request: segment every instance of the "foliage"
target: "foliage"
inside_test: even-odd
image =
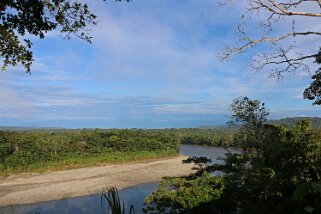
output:
[[[197,170],[195,174],[193,172],[190,176],[176,177],[167,177],[163,179],[156,190],[144,200],[146,205],[143,211],[146,213],[187,213],[203,204],[219,197],[222,187],[222,182],[221,178],[211,176],[206,170],[206,165],[212,161],[205,157],[189,157],[188,159],[181,161],[185,164],[194,164],[193,170]]]
[[[243,148],[250,149],[254,148],[259,156],[262,151],[263,153],[263,139],[262,139],[265,130],[264,126],[267,120],[267,116],[269,115],[269,110],[265,108],[265,104],[260,102],[259,100],[252,100],[247,97],[240,97],[234,100],[230,106],[231,110],[234,114],[232,115],[231,120],[227,123],[231,125],[236,124],[241,124],[241,132],[238,137],[238,141],[242,144]]]
[[[185,183],[199,182],[203,175],[207,176],[206,178],[212,181],[211,185],[199,183],[195,186],[189,185],[192,189],[176,188],[169,188],[173,183],[166,183],[166,180],[171,181],[169,177],[163,181],[166,185],[162,184],[148,199],[147,209],[150,206],[158,208],[159,213],[167,213],[173,209],[183,213],[250,213],[320,213],[320,208],[321,144],[321,133],[318,129],[313,129],[309,120],[300,120],[294,127],[290,129],[284,126],[278,126],[267,124],[256,123],[262,130],[260,138],[250,138],[246,135],[253,135],[252,130],[258,128],[249,126],[241,131],[244,148],[249,148],[248,145],[254,146],[256,150],[244,149],[242,153],[238,154],[227,153],[223,164],[201,165],[195,174],[187,177],[177,178],[173,178],[175,187]],[[201,193],[193,191],[199,189],[205,188],[210,192],[208,188],[212,188],[216,195],[211,199],[205,198],[198,200],[195,206],[183,206],[184,200],[178,199],[182,195],[187,195],[188,199],[196,197]],[[233,108],[240,112],[235,112],[235,115],[241,115],[239,119],[244,118],[248,118],[242,116],[244,112],[256,112],[260,106],[259,104],[254,108],[249,105],[245,108]],[[245,124],[252,121],[262,121],[260,112],[254,120],[245,120]],[[188,162],[198,163],[201,159],[192,158]],[[220,172],[219,176],[215,176],[215,172]],[[250,103],[256,102],[250,100],[246,100]],[[153,213],[151,209],[146,211]]]
[[[207,173],[193,179],[189,179],[188,177],[176,178],[164,178],[159,185],[156,191],[153,192],[153,194],[148,196],[145,201],[147,205],[143,212],[147,213],[183,213],[187,210],[192,209],[199,206],[203,203],[219,198],[220,194],[220,189],[221,187],[217,187],[221,180],[217,177],[214,177]]]
[[[303,94],[304,98],[311,100],[315,100],[313,104],[316,105],[321,105],[321,69],[320,67],[312,77],[311,77],[313,81],[312,82],[308,88],[306,88]],[[321,50],[320,50],[315,62],[319,64],[320,66],[321,62]]]
[[[156,130],[152,131],[134,130],[84,130],[73,130],[41,131],[42,130],[16,132],[8,131],[0,131],[0,173],[37,169],[35,168],[46,168],[45,166],[56,168],[60,165],[67,167],[74,165],[83,165],[108,162],[120,162],[147,158],[160,157],[177,154],[179,145],[176,134],[161,132]]]
[[[224,146],[226,147],[235,145],[235,130],[228,130],[222,128],[220,129],[152,129],[148,130],[132,129],[125,129],[121,130],[115,129],[84,129],[78,130],[56,129],[11,129],[15,131],[0,131],[0,174],[4,174],[28,171],[41,171],[61,169],[69,169],[75,167],[87,166],[108,163],[120,163],[126,161],[158,158],[168,156],[177,155],[180,144],[192,144],[216,146]]]
[[[27,38],[31,35],[43,39],[47,32],[58,29],[63,37],[69,39],[74,35],[79,38],[88,42],[91,42],[91,38],[87,31],[89,31],[88,27],[96,24],[96,16],[89,9],[88,5],[80,1],[64,0],[24,0],[20,1],[12,0],[2,0],[0,7],[0,56],[2,57],[3,63],[2,70],[5,70],[8,65],[12,65],[14,66],[20,63],[25,67],[26,72],[30,73],[30,69],[33,59],[32,50],[31,52],[32,42]]]
[[[112,188],[108,188],[106,193],[102,193],[101,198],[101,203],[103,203],[103,199],[105,199],[107,201],[108,205],[108,210],[110,210],[112,214],[125,214],[125,210],[124,201],[122,205],[121,206],[121,201],[118,193],[118,189],[114,187],[110,187]],[[130,207],[129,214],[134,213],[135,213],[133,204]]]
[[[224,128],[217,128],[213,129],[182,129],[176,130],[176,131],[180,137],[180,143],[183,144],[189,144],[204,145],[211,146],[228,147],[235,146],[235,136],[236,130],[231,130]]]
[[[234,139],[235,131],[229,131],[223,128],[221,129],[152,129],[148,130],[130,129],[119,130],[115,129],[86,129],[78,130],[56,129],[30,129],[28,130],[24,129],[12,131],[0,131],[0,174],[4,174],[28,171],[41,171],[52,170],[94,165],[106,163],[120,163],[126,161],[157,158],[176,155],[178,152],[180,144],[192,144],[216,146],[224,146],[226,147],[235,145]]]
[[[264,141],[269,144],[266,151],[262,153],[263,155],[259,157],[249,153],[229,155],[225,158],[225,165],[212,167],[212,170],[219,170],[225,173],[224,180],[224,189],[222,193],[222,197],[213,206],[221,213],[235,213],[238,209],[242,213],[300,213],[303,209],[303,205],[300,201],[294,200],[292,197],[297,187],[307,182],[316,181],[320,181],[321,165],[320,133],[315,133],[304,121],[293,129],[285,132],[277,127],[273,127],[273,129]],[[269,139],[273,134],[277,136],[273,139]]]
[[[211,159],[204,157],[198,157],[192,156],[194,157],[190,157],[185,160],[182,161],[183,164],[187,164],[194,163],[194,165],[197,167],[191,168],[198,171],[204,171],[204,167],[207,166],[205,165],[211,162]]]
[[[299,186],[295,191],[293,195],[293,199],[298,201],[302,201],[304,205],[304,210],[308,213],[320,213],[321,211],[321,183],[320,181],[318,182],[311,182],[305,183]]]
[[[233,100],[233,102],[230,106],[231,110],[234,114],[232,116],[232,120],[228,122],[231,124],[240,123],[242,126],[248,130],[256,129],[258,126],[258,128],[262,128],[267,119],[266,117],[269,115],[269,111],[264,107],[266,105],[263,103],[261,104],[259,100],[251,100],[247,97],[240,97],[238,98]]]
[[[296,124],[298,122],[302,120],[307,120],[311,121],[312,125],[312,127],[317,129],[321,129],[321,118],[317,117],[294,117],[290,118],[286,118],[275,120],[269,120],[268,123],[273,125],[280,126],[278,125],[286,126],[288,128],[293,128]]]
[[[321,70],[319,69],[312,77],[313,81],[309,87],[305,89],[304,93],[304,97],[310,100],[315,100],[313,104],[317,105],[321,105]]]

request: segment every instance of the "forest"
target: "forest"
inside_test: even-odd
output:
[[[208,213],[213,210],[217,213],[258,213],[321,213],[321,207],[321,130],[314,122],[318,118],[291,118],[275,121],[267,120],[270,111],[258,100],[252,100],[246,97],[238,97],[230,106],[233,113],[227,127],[176,129],[42,129],[4,130],[0,131],[0,166],[1,176],[22,172],[39,172],[80,167],[158,158],[178,155],[180,144],[193,144],[210,146],[233,147],[241,147],[243,152],[237,154],[227,153],[222,164],[212,164],[210,159],[202,157],[191,157],[183,161],[184,164],[194,164],[195,173],[181,177],[167,177],[163,179],[157,189],[145,199],[145,213]]]
[[[293,128],[296,124],[298,122],[304,119],[311,121],[311,124],[313,128],[321,129],[321,118],[317,117],[295,117],[291,118],[285,118],[277,120],[272,120],[268,121],[269,124],[276,125],[281,125]]]
[[[53,128],[43,129],[23,129],[11,127],[3,127],[0,133],[0,174],[2,175],[19,172],[34,171],[42,171],[60,169],[67,169],[100,164],[113,163],[120,163],[129,161],[159,158],[178,155],[179,151],[179,145],[184,144],[190,144],[223,147],[243,147],[244,140],[248,137],[244,134],[239,134],[240,126],[235,125],[230,127],[224,126],[201,128],[161,129],[58,129]],[[272,120],[273,124],[281,124],[286,123],[285,127],[293,128],[299,120],[295,118],[278,120]],[[317,131],[319,126],[312,126]],[[312,122],[319,119],[313,118]]]
[[[144,159],[152,159],[176,155],[178,154],[179,143],[175,134],[170,132],[132,130],[101,130],[97,129],[93,130],[85,129],[79,130],[39,130],[17,131],[0,131],[0,171],[2,175],[19,172],[34,171],[45,171],[49,170],[74,168],[86,166],[110,163],[120,163]]]
[[[20,129],[15,129],[11,127],[10,130],[4,130],[0,131],[0,174],[4,175],[12,173],[31,171],[43,171],[59,169],[67,169],[93,165],[112,163],[119,163],[138,160],[151,159],[159,158],[178,155],[180,144],[193,144],[213,146],[234,146],[234,130],[222,129],[116,129]]]
[[[164,178],[157,189],[150,195],[146,199],[145,213],[248,213],[321,213],[321,133],[319,129],[313,128],[310,120],[306,119],[299,120],[292,128],[281,125],[273,125],[266,122],[269,112],[259,100],[252,100],[246,97],[239,97],[232,102],[231,109],[234,113],[229,124],[238,124],[240,128],[233,138],[238,141],[238,146],[243,148],[243,153],[227,153],[222,164],[211,164],[211,160],[204,157],[191,157],[184,161],[185,164],[194,164],[195,173],[188,176]]]
[[[108,14],[101,31],[92,34],[102,40],[92,47],[103,46],[107,51],[101,52],[101,47],[92,51],[79,45],[70,47],[80,58],[67,55],[66,44],[57,42],[49,32],[54,32],[66,39],[75,37],[88,43],[92,43],[91,28],[98,24],[97,14],[91,12],[91,6],[82,1],[60,0],[43,0],[24,1],[4,0],[0,6],[0,54],[2,71],[15,71],[11,67],[20,66],[17,70],[31,74],[32,64],[36,75],[39,68],[47,77],[34,82],[22,81],[17,77],[3,78],[1,118],[11,124],[30,124],[40,115],[48,116],[37,120],[44,121],[62,118],[72,118],[79,122],[80,115],[84,118],[118,118],[125,115],[126,122],[122,127],[128,127],[128,115],[134,114],[148,115],[148,110],[163,112],[185,112],[189,105],[198,109],[189,112],[210,112],[202,109],[222,100],[226,100],[231,96],[244,94],[269,99],[273,102],[280,102],[278,111],[300,110],[298,116],[307,110],[302,103],[296,100],[299,94],[316,106],[321,105],[321,71],[320,26],[318,20],[321,16],[321,0],[248,0],[244,1],[228,0],[213,1],[221,7],[231,5],[238,9],[221,11],[205,2],[197,5],[191,4],[188,10],[181,11],[188,3],[167,6],[163,8],[155,4],[144,14],[145,5],[131,15],[130,7],[126,7],[126,19],[122,20],[123,14],[111,9]],[[228,124],[232,128],[216,127],[181,129],[23,129],[12,128],[0,130],[0,177],[23,172],[39,172],[167,157],[179,155],[179,145],[184,144],[243,148],[241,153],[227,153],[222,164],[212,164],[210,159],[202,157],[189,157],[183,164],[194,164],[195,173],[187,176],[164,178],[157,189],[147,197],[144,212],[149,213],[281,213],[321,213],[321,120],[317,118],[287,118],[280,120],[269,120],[269,110],[258,100],[252,100],[247,97],[239,97],[233,101],[230,107],[233,114]],[[289,83],[283,81],[277,86],[253,75],[250,71],[265,73],[280,80],[284,77],[290,78]],[[128,102],[120,102],[121,106],[127,103],[132,111],[119,111],[119,106],[114,107],[119,116],[104,110],[113,106],[113,100],[122,101],[126,98]],[[235,56],[235,64],[213,66],[218,62],[209,60],[214,55],[225,62]],[[238,37],[230,36],[236,33],[229,31],[231,22],[235,24]],[[167,15],[153,16],[158,14],[155,8],[165,10]],[[40,44],[39,40],[52,36],[49,43]],[[162,105],[160,97],[168,93],[168,97]],[[298,82],[293,81],[289,74],[297,74]],[[88,109],[99,110],[103,111],[91,115]],[[81,78],[85,76],[95,76],[94,81]],[[112,73],[97,73],[106,70],[114,70],[115,77]],[[317,116],[321,112],[314,108],[312,115]],[[114,0],[118,3],[132,2],[129,0]],[[127,73],[137,77],[127,80]],[[136,100],[143,100],[142,105],[136,105]],[[168,81],[166,77],[175,77],[175,81]],[[170,16],[171,9],[175,9],[175,16]],[[240,18],[236,21],[230,19],[236,15]],[[183,90],[187,100],[181,100]],[[113,96],[98,96],[107,92]],[[68,76],[69,70],[78,72]],[[244,60],[249,60],[249,64],[245,66]],[[26,117],[30,122],[21,122]],[[53,61],[62,66],[57,68]],[[39,49],[32,49],[34,43]],[[219,84],[220,80],[229,84]],[[24,112],[17,117],[16,112]],[[289,104],[292,108],[283,108]],[[109,61],[102,64],[98,61]],[[110,91],[118,91],[113,95]],[[140,20],[138,14],[143,14]]]

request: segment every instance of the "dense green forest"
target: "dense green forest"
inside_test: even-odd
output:
[[[202,126],[198,128],[182,129],[176,129],[176,133],[180,134],[180,144],[192,144],[213,146],[217,146],[228,147],[235,146],[242,147],[242,142],[244,137],[239,132],[242,127],[238,124],[234,124],[231,126]],[[293,118],[287,118],[275,120],[267,120],[267,123],[272,125],[279,126],[284,126],[287,128],[292,128],[296,126],[296,124],[302,120],[307,120],[311,121],[311,127],[315,129],[321,129],[321,118],[313,117],[297,117]]]
[[[2,127],[2,131],[0,131],[0,174],[30,171],[39,171],[72,168],[77,167],[108,163],[117,163],[127,161],[156,158],[177,155],[180,144],[190,144],[214,146],[227,147],[231,147],[235,146],[242,147],[247,138],[246,134],[240,132],[240,126],[232,126],[235,128],[231,128],[223,127],[211,127],[176,129],[74,129],[46,128],[38,129],[34,128]],[[289,128],[294,127],[294,123],[300,120],[297,118],[287,118],[285,119],[272,121],[272,124],[284,124]],[[319,118],[312,118],[312,124],[318,127]]]
[[[275,119],[267,120],[268,123],[274,125],[281,125],[285,126],[289,128],[293,128],[296,124],[298,122],[302,120],[306,119],[310,121],[313,128],[321,129],[321,118],[319,117],[286,117],[288,118]],[[236,129],[237,132],[238,127],[228,127],[225,125],[216,126],[206,125],[208,126],[203,125],[205,126],[200,126],[199,129],[216,129],[220,130],[229,129]],[[1,126],[0,128],[1,130]]]
[[[243,147],[243,153],[227,153],[222,164],[211,164],[209,159],[202,157],[192,157],[184,161],[184,163],[194,163],[196,172],[188,176],[178,177],[168,177],[163,179],[159,186],[151,195],[146,198],[146,206],[144,210],[147,213],[216,213],[220,214],[233,213],[247,214],[294,213],[321,213],[321,130],[312,127],[311,121],[306,119],[299,121],[291,128],[285,126],[268,124],[267,118],[269,111],[257,100],[251,100],[246,97],[235,99],[230,108],[234,113],[231,120],[231,124],[237,124],[241,127],[235,137],[239,145]]]
[[[31,171],[40,171],[60,169],[64,169],[108,163],[115,163],[136,160],[160,158],[179,154],[179,144],[194,144],[216,146],[234,146],[234,131],[230,131],[226,129],[211,129],[207,130],[193,129],[148,129],[144,130],[140,129],[80,129],[76,130],[68,129],[56,129],[52,128],[42,129],[12,129],[0,131],[0,174],[4,174]]]
[[[286,126],[290,128],[293,128],[297,123],[298,122],[302,120],[306,119],[310,121],[313,128],[321,129],[321,118],[317,117],[294,117],[292,118],[285,118],[277,120],[273,120],[267,121],[270,123],[268,124],[277,125],[281,125]]]
[[[0,172],[4,173],[17,172],[38,169],[45,169],[65,168],[79,166],[89,165],[97,163],[115,163],[133,160],[156,158],[164,157],[178,154],[179,143],[175,134],[170,132],[132,130],[56,130],[52,131],[44,130],[16,131],[0,131]]]
[[[177,132],[180,137],[180,143],[183,144],[192,144],[201,145],[216,146],[229,147],[234,146],[236,145],[235,138],[235,134],[237,133],[237,129],[231,129],[224,127],[220,127],[222,128],[198,129],[179,129],[175,131]]]
[[[229,123],[233,128],[222,127],[218,128],[164,129],[60,129],[50,128],[46,129],[8,130],[0,131],[0,175],[32,171],[44,171],[123,162],[159,158],[177,155],[181,144],[192,144],[229,147],[234,146],[243,148],[243,152],[238,154],[228,153],[223,160],[223,164],[211,164],[209,159],[200,157],[191,157],[183,162],[187,164],[194,164],[195,173],[188,176],[164,178],[157,189],[146,199],[146,206],[144,211],[148,213],[214,213],[245,213],[321,213],[321,131],[317,126],[313,127],[311,120],[304,118],[287,119],[272,122],[267,120],[269,112],[259,101],[242,97],[235,100],[231,106],[234,115]],[[279,124],[288,120],[283,126]]]

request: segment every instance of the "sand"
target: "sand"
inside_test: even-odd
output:
[[[180,156],[174,158],[145,162],[132,163],[83,168],[62,171],[48,172],[44,173],[22,174],[13,175],[5,178],[0,178],[0,206],[32,203],[52,200],[100,193],[108,187],[116,187],[120,189],[148,182],[160,181],[163,176],[181,176],[191,173],[191,165],[186,164],[182,164],[182,160],[188,158],[185,156]]]

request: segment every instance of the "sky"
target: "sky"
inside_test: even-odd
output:
[[[268,78],[268,71],[254,72],[249,65],[249,61],[253,55],[267,48],[263,46],[247,51],[223,62],[217,57],[228,45],[232,45],[239,39],[235,29],[243,11],[241,5],[222,7],[214,0],[186,0],[182,1],[166,0],[134,0],[129,3],[93,0],[87,2],[91,9],[98,17],[98,25],[91,27],[92,45],[77,38],[69,40],[62,39],[58,31],[49,32],[44,39],[31,38],[33,43],[34,61],[30,75],[25,73],[21,66],[11,67],[0,73],[0,126],[54,127],[75,128],[160,128],[197,127],[203,125],[224,125],[231,114],[228,107],[236,97],[244,96],[264,102],[270,110],[270,119],[304,116],[321,117],[321,106],[313,106],[311,101],[303,99],[302,93],[311,81],[308,73],[287,74],[280,80]],[[317,37],[296,42],[302,48],[309,48],[314,51],[318,48]],[[298,28],[304,28],[308,23],[320,30],[321,26],[315,19],[297,23]],[[284,23],[275,28],[277,32],[289,29],[289,23]],[[253,16],[251,22],[261,20],[261,16]],[[250,30],[255,29],[255,25],[248,24]]]

